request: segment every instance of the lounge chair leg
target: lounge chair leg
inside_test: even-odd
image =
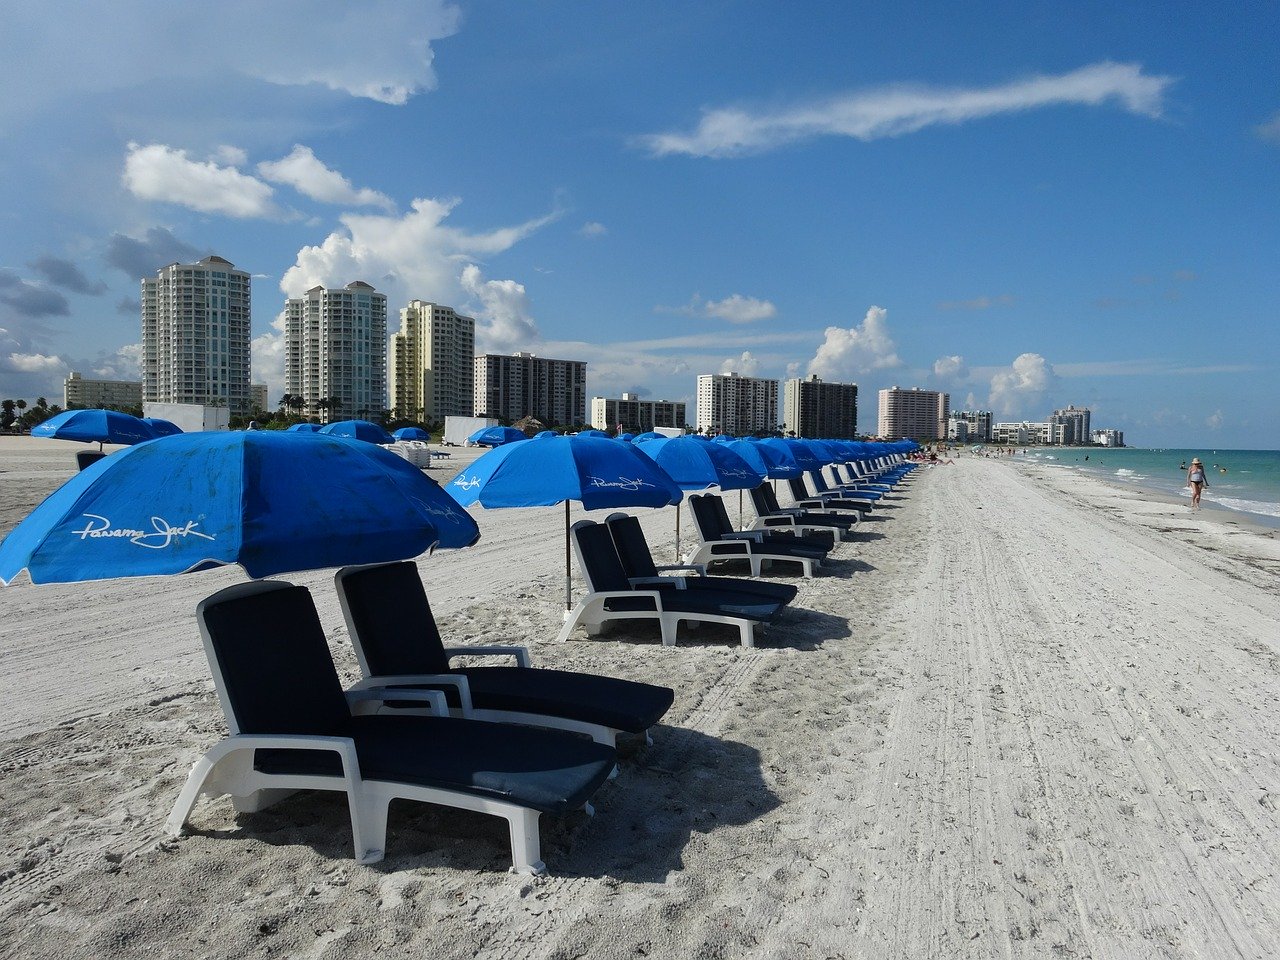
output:
[[[678,618],[670,615],[662,615],[659,620],[662,642],[664,646],[672,646],[676,644],[678,623]]]
[[[390,797],[374,791],[363,790],[349,792],[349,802],[355,857],[359,863],[368,864],[380,862],[384,857]]]
[[[582,810],[587,817],[595,817],[595,811],[594,807],[589,801],[583,804]]]
[[[268,808],[298,792],[290,789],[262,789],[243,796],[232,795],[233,808],[239,813],[254,813]]]
[[[509,826],[513,865],[512,871],[537,875],[545,873],[546,869],[540,855],[539,812],[521,808],[507,815]]]
[[[754,625],[749,622],[744,622],[740,625],[741,645],[745,648],[755,648]]]
[[[171,837],[179,836],[208,776],[214,765],[206,755],[201,757],[193,766],[166,823],[166,830]]]
[[[651,747],[654,742],[648,730],[646,730],[644,736],[645,741],[645,745]]]
[[[609,775],[609,780],[617,779],[620,774],[619,767],[615,764],[612,770]]]

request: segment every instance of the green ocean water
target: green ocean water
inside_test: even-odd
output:
[[[1156,449],[1134,448],[1051,448],[1029,452],[1026,459],[1063,469],[1076,470],[1115,482],[1154,489],[1180,496],[1190,496],[1185,486],[1187,467],[1193,457],[1200,457],[1206,469],[1208,486],[1201,500],[1226,509],[1244,512],[1269,525],[1280,528],[1280,450],[1236,450],[1205,448],[1176,448]]]

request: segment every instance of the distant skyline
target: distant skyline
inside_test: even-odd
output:
[[[110,379],[139,377],[139,280],[166,264],[217,253],[253,275],[253,379],[283,393],[281,315],[286,297],[363,279],[388,296],[389,328],[412,298],[444,303],[477,320],[477,350],[588,361],[588,393],[695,402],[697,375],[730,371],[782,379],[810,374],[860,385],[859,423],[873,424],[877,390],[894,385],[949,391],[954,409],[990,408],[999,420],[1038,420],[1069,403],[1092,408],[1094,426],[1119,428],[1135,446],[1268,447],[1280,403],[1280,99],[1273,48],[1280,7],[1097,3],[861,4],[723,2],[617,5],[396,0],[325,8],[294,0],[262,5],[233,0],[199,11],[199,30],[165,4],[85,3],[74,17],[35,3],[7,11],[0,52],[0,366],[0,397],[58,399],[68,370]]]

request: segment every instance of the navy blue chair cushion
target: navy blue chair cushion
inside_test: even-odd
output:
[[[512,710],[542,715],[549,715],[605,725],[632,733],[640,733],[657,723],[674,702],[674,692],[671,688],[620,679],[566,671],[509,667],[483,667],[479,668],[459,668],[450,672],[467,677],[474,706],[483,709]]]
[[[349,610],[371,674],[375,676],[439,673],[449,670],[447,657],[416,564],[410,560],[347,573],[341,578]]]

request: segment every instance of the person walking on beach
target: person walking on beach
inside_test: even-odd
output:
[[[1199,458],[1193,458],[1187,476],[1187,485],[1192,489],[1192,509],[1199,509],[1202,490],[1207,486],[1206,475],[1202,463]]]

